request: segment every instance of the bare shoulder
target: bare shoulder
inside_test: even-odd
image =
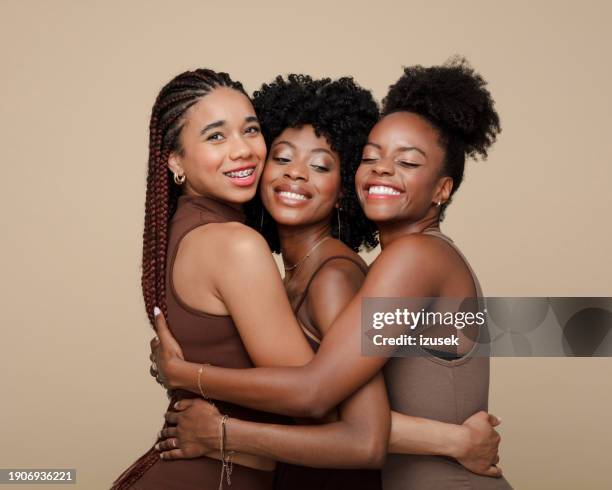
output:
[[[324,263],[313,280],[308,290],[306,303],[311,322],[323,336],[328,332],[331,325],[340,312],[345,309],[363,284],[365,277],[363,270],[353,261],[362,261],[352,250],[349,254],[344,254],[340,257],[334,257]],[[345,256],[354,260],[346,260]]]
[[[244,224],[235,222],[211,223],[197,228],[187,234],[183,240],[186,246],[194,249],[207,256],[213,255],[216,260],[232,260],[236,259],[247,260],[265,254],[266,256],[271,253],[265,239],[256,231]]]
[[[397,239],[391,244],[385,247],[379,256],[372,264],[368,276],[368,282],[375,285],[380,284],[382,288],[386,289],[387,285],[396,285],[398,289],[395,293],[399,295],[408,294],[415,294],[414,288],[421,290],[420,296],[434,295],[444,280],[445,274],[451,262],[452,250],[448,244],[436,237],[422,234],[412,234]],[[404,287],[410,290],[404,291]]]
[[[355,253],[353,253],[354,257],[351,255],[342,256],[348,258],[336,257],[327,261],[318,272],[311,285],[311,291],[315,294],[319,292],[332,292],[341,289],[357,290],[361,285],[365,277],[363,269],[367,269],[365,262]],[[362,267],[361,269],[357,264],[358,262]]]

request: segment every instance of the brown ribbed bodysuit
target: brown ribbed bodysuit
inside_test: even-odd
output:
[[[186,234],[200,226],[215,222],[244,221],[243,213],[225,203],[205,197],[193,197],[181,196],[179,200],[177,209],[170,223],[167,260],[166,287],[168,323],[172,333],[181,346],[186,360],[197,363],[204,363],[231,368],[249,368],[253,366],[231,317],[208,314],[190,307],[181,301],[173,287],[172,272],[180,242]],[[152,448],[119,477],[112,488],[117,489],[150,490],[202,490],[218,488],[221,474],[221,461],[205,457],[193,459],[165,461],[159,459],[159,452]],[[269,490],[273,488],[274,472],[257,470],[234,464],[231,479],[231,490]],[[223,402],[215,401],[216,405],[221,413],[245,420],[272,423],[286,423],[286,418]],[[171,392],[171,406],[177,399],[197,397],[193,393],[182,391]]]
[[[277,478],[274,490],[381,490],[381,475],[380,470],[314,468],[282,463],[279,463],[277,469]],[[336,247],[333,241],[329,241],[316,256],[311,257],[312,262],[309,276],[304,287],[299,289],[287,288],[290,303],[309,343],[316,352],[320,343],[320,334],[310,321],[304,305],[309,289],[317,274],[329,262],[335,260],[343,260],[352,262],[366,276],[368,267],[358,255],[341,247]]]
[[[424,351],[422,357],[400,358],[391,358],[384,369],[384,373],[391,409],[395,411],[413,416],[437,420],[448,423],[461,424],[472,415],[481,410],[488,410],[489,373],[489,357],[474,357],[469,354],[454,360],[445,360]],[[504,478],[493,478],[474,474],[449,457],[389,454],[383,470],[383,490],[507,490],[512,488]],[[471,273],[478,297],[483,297],[478,279],[465,257],[452,241],[438,230],[426,230],[424,234],[435,236],[449,244],[463,260]]]

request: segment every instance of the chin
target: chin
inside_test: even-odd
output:
[[[275,215],[271,214],[272,218],[277,224],[285,226],[299,226],[307,224],[307,220],[299,216]]]
[[[256,188],[255,187],[247,189],[237,190],[233,189],[229,192],[225,193],[223,197],[224,200],[232,203],[239,204],[243,204],[253,199],[256,193]]]
[[[363,210],[366,217],[370,220],[375,222],[380,221],[382,222],[391,220],[395,218],[395,213],[390,210],[375,206],[366,206]]]

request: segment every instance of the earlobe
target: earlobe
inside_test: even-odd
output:
[[[437,191],[434,200],[438,206],[442,205],[448,201],[452,192],[453,186],[453,179],[447,176],[443,178]]]
[[[174,176],[174,181],[178,186],[184,183],[186,177],[184,171],[181,166],[176,155],[175,154],[171,154],[168,159],[167,165],[170,170]]]

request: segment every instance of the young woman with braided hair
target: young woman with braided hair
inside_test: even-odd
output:
[[[243,224],[242,204],[253,198],[266,155],[266,147],[254,109],[241,84],[233,81],[227,74],[204,69],[179,74],[161,90],[152,110],[143,245],[142,286],[147,313],[153,322],[153,308],[159,308],[174,324],[173,333],[186,360],[235,368],[253,367],[253,363],[264,366],[300,365],[309,361],[313,354],[292,313],[277,269],[265,240],[255,231]],[[222,450],[197,459],[181,461],[162,461],[156,448],[152,448],[116,480],[113,489],[192,489],[213,488],[231,479],[233,489],[266,490],[272,489],[274,460],[234,453],[232,466],[229,454]],[[218,408],[224,414],[262,422],[280,421],[279,417],[220,401]],[[186,391],[171,390],[171,402],[195,395]],[[270,337],[260,335],[264,328]]]
[[[356,178],[356,189],[365,212],[379,227],[382,249],[360,290],[331,326],[313,360],[301,367],[236,370],[207,366],[202,377],[205,390],[214,397],[293,416],[320,416],[352,393],[382,368],[388,358],[361,356],[360,316],[362,299],[368,297],[475,297],[481,294],[477,278],[457,248],[438,228],[442,212],[462,181],[465,158],[477,155],[484,157],[500,129],[498,116],[484,80],[463,60],[455,60],[445,65],[428,68],[408,67],[404,75],[390,90],[384,102],[383,117],[370,134]],[[489,359],[472,357],[470,349],[453,354],[435,352],[416,358],[392,360],[386,368],[387,384],[392,405],[398,411],[458,424],[475,413],[487,409]],[[451,459],[435,456],[424,446],[409,451],[401,430],[392,430],[389,449],[392,455],[383,469],[384,489],[423,488],[509,489],[509,484],[502,478],[490,478],[472,473]],[[202,423],[204,414],[214,421],[217,416],[214,409],[204,402],[178,402],[177,412],[167,413],[167,420],[180,426],[163,430],[163,446],[170,458],[190,446],[198,449],[217,447],[213,423]],[[197,366],[167,355],[160,370],[176,380],[181,387],[192,390]],[[254,427],[233,418],[228,425],[229,445],[250,450],[260,449]],[[160,332],[164,332],[160,349],[167,352],[172,343],[161,314],[156,317]],[[496,459],[482,473],[489,476],[501,476]],[[406,428],[406,422],[394,416],[393,423]]]

